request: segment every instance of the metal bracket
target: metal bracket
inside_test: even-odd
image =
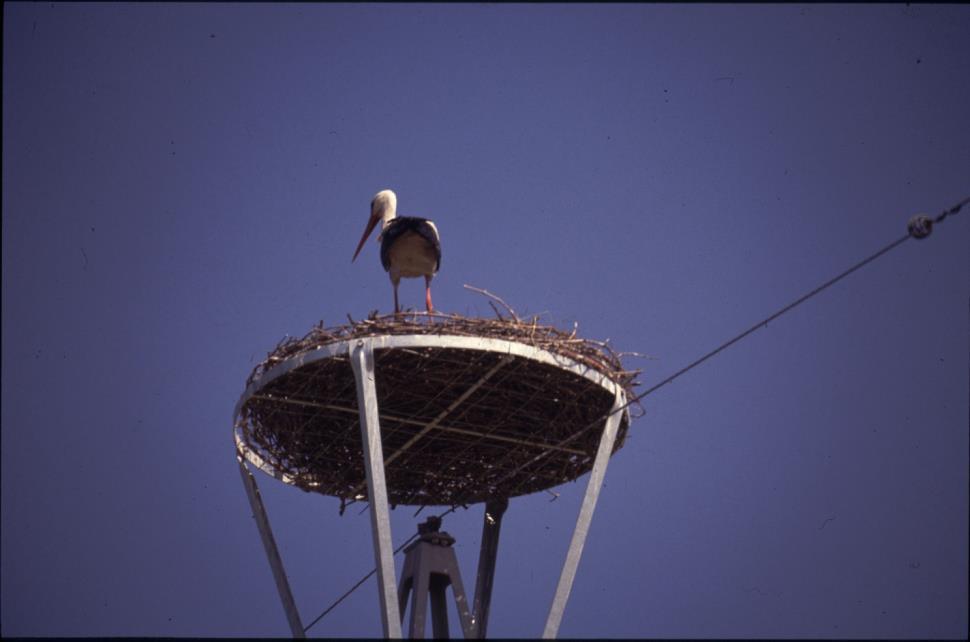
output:
[[[255,478],[248,468],[242,455],[237,455],[242,479],[262,541],[286,615],[292,633],[294,638],[305,638],[305,632],[283,567],[282,562],[258,488]]]
[[[625,394],[618,384],[615,389],[615,398],[611,413],[606,421],[579,515],[542,637],[547,639],[556,637],[571,590],[609,460],[623,414],[620,410],[625,405]]]
[[[375,380],[373,343],[367,339],[362,339],[349,345],[348,350],[352,367],[356,381],[361,434],[362,439],[377,573],[383,632],[384,638],[402,638],[399,612],[388,503]]]
[[[501,524],[503,516],[508,506],[508,498],[486,501],[483,522],[483,526],[475,591],[473,602],[473,620],[472,637],[482,639],[486,637],[487,627],[497,554]]]

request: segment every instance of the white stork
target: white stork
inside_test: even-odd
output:
[[[381,243],[380,257],[383,267],[388,272],[393,285],[395,314],[399,313],[398,287],[401,277],[409,278],[424,277],[426,285],[426,305],[428,313],[432,311],[430,283],[440,266],[441,256],[440,238],[435,224],[425,218],[396,216],[396,194],[390,190],[382,190],[375,195],[371,203],[370,218],[352,259],[355,260],[378,221],[382,222],[382,230],[378,238]]]

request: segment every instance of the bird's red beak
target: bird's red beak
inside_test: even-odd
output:
[[[380,217],[372,215],[360,240],[352,259],[352,263],[356,258],[363,247],[367,239],[377,224],[381,219]]]

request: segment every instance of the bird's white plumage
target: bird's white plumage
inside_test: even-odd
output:
[[[382,223],[382,233],[376,238],[379,243],[382,239],[383,231],[396,216],[396,212],[397,200],[396,195],[391,189],[386,189],[377,193],[372,200],[371,207],[371,217],[380,219]]]
[[[389,270],[390,277],[393,282],[399,281],[401,277],[411,278],[425,276],[431,276],[436,272],[437,258],[434,249],[425,238],[413,232],[407,232],[395,241],[388,251],[391,266]]]

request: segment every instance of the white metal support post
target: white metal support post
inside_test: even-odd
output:
[[[243,482],[264,547],[292,633],[294,638],[306,638],[305,633],[282,563],[262,500],[254,477],[247,467],[243,456],[238,456],[239,464]]]
[[[623,414],[619,409],[625,404],[625,394],[620,386],[616,385],[615,397],[612,412],[606,421],[577,522],[542,637],[548,639],[557,637],[558,632],[576,573],[604,477]]]
[[[388,503],[379,417],[379,411],[375,384],[373,343],[368,339],[362,339],[350,344],[348,351],[356,382],[361,431],[377,572],[383,634],[385,638],[402,638],[402,633],[399,612]]]

